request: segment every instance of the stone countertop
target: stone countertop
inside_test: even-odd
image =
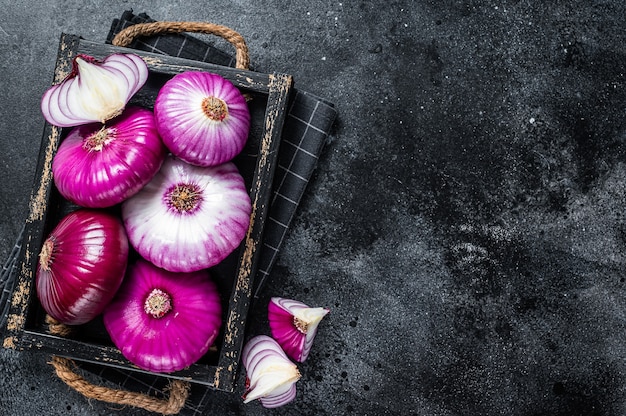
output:
[[[623,212],[626,201],[626,76],[626,4],[622,2],[441,1],[213,1],[209,2],[52,0],[38,3],[0,0],[0,61],[1,75],[0,172],[0,256],[8,256],[26,216],[43,125],[38,101],[50,83],[60,34],[67,31],[103,43],[112,21],[128,8],[160,20],[210,21],[234,28],[248,40],[253,67],[293,74],[297,86],[334,102],[339,116],[261,299],[280,295],[332,310],[320,325],[311,356],[301,367],[296,401],[271,413],[256,403],[242,404],[240,394],[208,393],[212,404],[205,414],[364,415],[626,415],[626,282],[626,224]],[[46,355],[0,350],[0,413],[8,415],[144,415],[148,412],[85,399],[54,376]],[[250,332],[263,325],[262,306],[255,306]]]

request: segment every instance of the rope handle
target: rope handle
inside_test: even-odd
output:
[[[119,32],[112,41],[112,45],[125,47],[131,44],[137,37],[158,35],[163,34],[173,34],[186,32],[212,34],[221,37],[233,45],[236,50],[236,68],[245,70],[249,69],[250,60],[248,47],[243,37],[237,32],[225,26],[207,22],[188,22],[166,21],[157,21],[159,22],[139,23],[128,27]]]
[[[77,373],[78,367],[74,361],[70,359],[54,355],[49,363],[53,366],[57,376],[66,384],[87,398],[120,405],[128,405],[164,415],[176,415],[182,410],[189,395],[190,383],[185,381],[177,380],[172,380],[166,390],[169,394],[169,398],[160,399],[146,394],[108,387],[101,386],[91,383]],[[46,322],[50,333],[61,336],[68,336],[71,332],[71,327],[65,325],[46,314]]]
[[[103,401],[114,404],[125,405],[129,405],[165,415],[173,415],[178,414],[184,405],[189,393],[189,383],[179,380],[173,380],[168,387],[169,399],[161,399],[141,393],[137,393],[118,389],[100,386],[91,383],[75,372],[77,367],[73,360],[57,356],[53,356],[50,363],[54,368],[58,377],[68,385],[88,398]]]

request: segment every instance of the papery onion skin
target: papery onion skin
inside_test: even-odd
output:
[[[66,325],[79,325],[90,321],[100,314],[116,293],[123,279],[128,262],[129,244],[121,220],[116,216],[105,211],[82,208],[70,213],[59,222],[44,242],[39,258],[36,274],[36,291],[42,307],[51,317]]]
[[[142,259],[130,265],[125,279],[116,296],[103,312],[103,323],[113,342],[127,359],[141,369],[161,373],[169,373],[183,369],[198,361],[215,341],[222,323],[221,302],[217,287],[206,270],[183,274],[174,273],[161,269]],[[156,288],[170,296],[172,309],[160,317],[151,316],[145,309],[146,298]]]
[[[295,384],[301,377],[296,365],[292,363],[276,341],[268,336],[264,335],[257,335],[247,342],[242,352],[242,362],[246,370],[247,386],[243,396],[244,404],[254,400],[258,399],[265,408],[274,408],[282,406],[294,400],[296,396],[296,388]]]
[[[200,166],[214,166],[231,160],[241,152],[247,140],[250,127],[250,113],[244,96],[232,83],[219,75],[214,73],[188,71],[176,75],[165,83],[159,92],[154,105],[154,111],[159,131],[165,144],[172,153],[188,163]],[[209,106],[205,100],[209,97],[215,98]],[[216,112],[207,111],[208,107],[219,108]]]
[[[71,73],[60,83],[52,86],[43,94],[41,102],[41,109],[45,119],[51,124],[60,127],[71,127],[94,122],[104,123],[120,114],[133,95],[138,92],[147,80],[149,72],[146,64],[141,57],[135,54],[125,54],[118,53],[110,55],[101,61],[91,56],[80,54],[74,58]]]
[[[320,307],[312,308],[301,302],[296,300],[278,297],[272,297],[268,305],[268,319],[272,335],[283,349],[288,356],[298,362],[304,362],[308,357],[314,341],[319,323],[323,317],[329,313],[329,309]]]
[[[249,225],[252,206],[244,181],[236,166],[230,162],[214,167],[202,167],[194,166],[172,156],[167,156],[159,171],[150,182],[135,195],[122,203],[122,216],[131,244],[141,256],[159,267],[175,272],[191,272],[211,267],[219,263],[237,248],[245,236]],[[170,202],[177,190],[182,201],[177,207]]]
[[[55,185],[63,197],[80,206],[92,208],[100,208],[109,207],[120,203],[136,193],[157,173],[166,155],[167,151],[158,134],[153,114],[150,110],[137,107],[129,107],[118,117],[106,124],[92,123],[73,128],[68,135],[61,143],[53,159],[52,169]]]

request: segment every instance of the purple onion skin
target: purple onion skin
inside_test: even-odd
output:
[[[114,344],[131,363],[144,370],[161,373],[169,373],[183,369],[198,361],[215,341],[221,326],[221,305],[218,291],[207,270],[190,273],[173,273],[157,267],[140,258],[136,263],[130,265],[127,275],[115,298],[107,307],[103,314],[104,324]],[[159,289],[171,296],[172,309],[162,317],[156,318],[146,312],[143,305],[153,289]]]
[[[49,315],[58,321],[67,325],[78,325],[86,323],[99,315],[114,296],[122,281],[127,267],[129,248],[128,240],[121,220],[112,214],[102,211],[82,208],[65,216],[53,230],[44,243],[36,272],[36,291],[42,306]]]
[[[75,127],[61,143],[53,160],[52,168],[55,184],[61,195],[68,200],[83,207],[96,208],[109,207],[120,203],[138,192],[158,171],[166,155],[167,150],[158,134],[153,113],[149,110],[136,107],[129,107],[122,114],[105,125],[93,123]],[[103,142],[98,145],[94,137],[100,137]],[[102,136],[93,136],[103,129]]]
[[[178,74],[166,82],[159,92],[154,104],[154,112],[159,132],[166,146],[174,155],[188,163],[199,166],[215,166],[231,160],[241,152],[247,140],[250,127],[250,114],[245,98],[232,83],[219,75],[210,73],[189,71]],[[204,98],[213,96],[222,100],[227,106],[228,115],[221,121],[210,119],[203,111],[202,103]]]

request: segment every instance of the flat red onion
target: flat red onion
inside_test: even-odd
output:
[[[250,339],[246,344],[242,352],[242,362],[246,371],[246,390],[243,397],[245,403],[258,399],[265,408],[274,408],[284,405],[294,400],[296,396],[296,388],[295,384],[301,377],[296,365],[290,360],[275,340],[265,335],[259,335]]]
[[[53,160],[52,168],[55,184],[63,197],[83,207],[99,208],[112,206],[119,203],[138,192],[158,171],[166,155],[166,149],[157,132],[153,114],[150,110],[137,107],[130,107],[108,124],[92,123],[75,127],[61,143]]]
[[[268,305],[268,317],[272,335],[283,349],[288,356],[298,362],[304,362],[309,355],[317,330],[320,320],[329,313],[329,309],[318,307],[312,308],[301,302],[295,300],[278,297],[272,297]]]
[[[95,122],[103,123],[115,117],[121,113],[130,99],[145,83],[148,77],[148,68],[142,58],[134,54],[118,54],[109,55],[102,62],[88,55],[80,54],[74,58],[72,71],[63,81],[49,88],[43,95],[41,103],[41,109],[44,117],[50,124],[61,127],[70,127]]]
[[[198,361],[215,341],[221,326],[221,305],[218,291],[207,270],[190,273],[172,273],[159,268],[140,258],[136,263],[131,264],[126,277],[116,296],[104,311],[103,318],[105,326],[113,342],[127,359],[142,369],[155,372],[171,372],[180,370]]]
[[[245,99],[239,90],[229,81],[219,75],[211,73],[190,71],[178,74],[166,82],[159,92],[154,105],[154,110],[158,128],[165,144],[172,153],[186,162],[200,166],[214,166],[231,160],[241,152],[247,140],[250,126],[250,113]]]
[[[201,167],[190,165],[172,156],[167,156],[159,172],[145,187],[122,204],[122,216],[131,244],[141,256],[158,266],[173,272],[189,272],[208,268],[219,263],[238,247],[247,232],[252,206],[243,179],[235,165],[230,162],[214,167]]]
[[[77,325],[85,323],[99,315],[115,294],[121,283],[125,273],[128,259],[129,246],[125,231],[121,221],[118,217],[104,211],[85,209],[80,209],[67,215],[58,223],[43,244],[36,273],[36,291],[42,306],[49,315],[60,322],[69,325]]]

